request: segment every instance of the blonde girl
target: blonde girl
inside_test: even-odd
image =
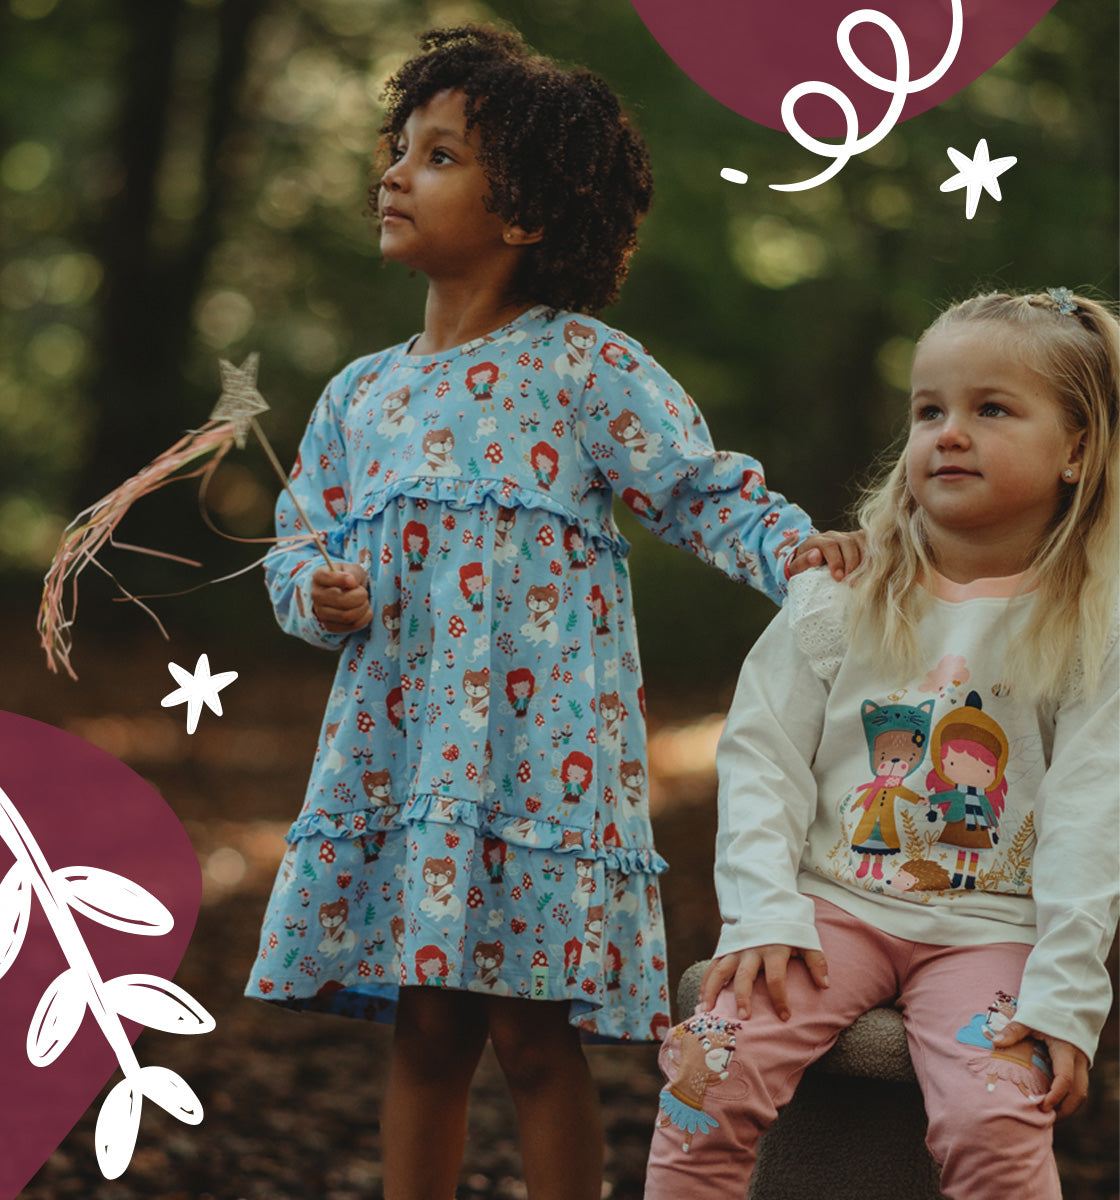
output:
[[[720,787],[716,877],[724,924],[715,957],[702,984],[699,1010],[666,1038],[661,1061],[667,1079],[650,1159],[646,1197],[742,1197],[750,1180],[758,1138],[791,1095],[802,1073],[862,1011],[886,1003],[901,1008],[929,1118],[928,1141],[949,1200],[1059,1200],[1060,1186],[1051,1147],[1052,1122],[1079,1106],[1111,996],[1105,958],[1117,921],[1117,322],[1102,304],[1058,287],[1039,294],[979,296],[950,308],[922,335],[913,360],[909,437],[893,468],[860,510],[868,554],[850,587],[813,572],[792,581],[790,601],[747,658],[718,756]],[[729,1060],[708,1083],[699,1115],[680,1101],[686,1032],[734,1046]],[[875,829],[853,838],[869,751],[886,798]],[[867,1129],[867,1154],[890,1158],[883,1130]],[[876,873],[859,860],[869,845],[883,869]],[[924,795],[901,785],[925,779]]]

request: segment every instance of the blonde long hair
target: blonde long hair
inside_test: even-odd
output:
[[[1032,581],[1037,596],[1027,628],[1009,649],[1003,681],[1038,700],[1056,699],[1071,685],[1089,695],[1097,687],[1102,659],[1114,634],[1120,555],[1117,503],[1117,436],[1120,375],[1120,324],[1105,305],[1079,295],[1069,296],[1076,309],[1063,312],[1051,295],[995,293],[968,299],[947,309],[922,335],[966,322],[1001,323],[1017,335],[1017,347],[1028,364],[1053,388],[1061,405],[1065,428],[1083,435],[1081,478],[1066,486],[1054,523],[1035,552]],[[873,622],[883,653],[899,667],[915,667],[918,657],[917,628],[924,592],[920,582],[936,565],[932,557],[923,514],[907,483],[907,451],[905,446],[885,478],[867,492],[859,508],[859,522],[867,537],[867,560],[853,580],[853,622]]]

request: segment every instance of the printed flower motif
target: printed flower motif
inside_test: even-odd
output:
[[[965,658],[957,655],[946,655],[926,676],[919,688],[921,693],[931,693],[943,698],[949,693],[965,684],[970,677]]]
[[[500,443],[492,442],[487,447],[484,453],[484,458],[493,465],[497,465],[503,462],[504,456]]]

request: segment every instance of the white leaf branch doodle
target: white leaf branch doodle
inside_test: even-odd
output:
[[[74,912],[114,930],[146,936],[162,936],[174,926],[174,915],[149,891],[120,874],[94,867],[68,867],[52,870],[13,801],[0,789],[0,836],[16,859],[0,882],[0,978],[10,969],[18,957],[28,926],[32,894],[39,900],[68,965],[45,989],[30,1023],[25,1044],[30,1063],[46,1068],[64,1054],[89,1010],[115,1054],[124,1076],[109,1092],[99,1112],[95,1133],[98,1164],[106,1179],[118,1178],[130,1163],[137,1137],[142,1103],[145,1096],[186,1124],[199,1124],[203,1108],[194,1092],[176,1073],[158,1066],[140,1067],[122,1023],[123,1018],[166,1032],[201,1034],[215,1029],[214,1018],[177,984],[150,974],[130,974],[103,981],[75,920]]]
[[[821,81],[806,81],[790,89],[784,96],[781,109],[783,122],[790,135],[804,148],[815,154],[834,160],[831,165],[810,179],[795,183],[769,185],[773,190],[788,191],[806,190],[832,179],[852,157],[879,143],[893,128],[901,114],[909,95],[925,90],[941,78],[955,59],[960,46],[963,28],[962,0],[951,0],[952,24],[948,46],[938,64],[924,76],[911,81],[909,51],[903,32],[893,19],[874,9],[859,9],[845,17],[837,29],[837,45],[847,67],[863,81],[876,89],[890,94],[891,99],[886,112],[876,127],[861,138],[857,112],[849,97],[834,85]],[[846,130],[842,144],[832,144],[813,137],[804,130],[797,119],[795,111],[798,101],[810,94],[823,96],[835,102],[844,115]],[[888,35],[895,55],[895,78],[889,79],[868,68],[855,52],[851,44],[852,30],[865,22],[876,25]],[[736,183],[745,182],[747,176],[728,167],[720,175]]]

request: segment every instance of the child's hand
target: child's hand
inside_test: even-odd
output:
[[[809,568],[827,565],[834,579],[841,581],[859,566],[864,554],[866,539],[863,530],[852,532],[831,531],[812,534],[797,545],[787,564],[787,576],[791,577]]]
[[[720,992],[732,980],[740,1019],[748,1019],[751,1011],[751,994],[760,968],[764,973],[771,1000],[779,1018],[784,1021],[790,1018],[786,989],[786,972],[789,959],[796,956],[803,959],[816,986],[823,989],[829,986],[827,962],[822,952],[791,947],[779,944],[769,944],[729,954],[713,960],[708,966],[701,983],[698,1008],[709,1012]]]
[[[348,633],[362,628],[371,623],[373,615],[370,603],[367,572],[356,564],[340,564],[334,568],[319,566],[312,575],[311,597],[313,610],[320,622],[329,632]]]
[[[1068,1042],[1032,1029],[1019,1022],[1012,1021],[994,1036],[993,1043],[996,1048],[1007,1048],[1029,1037],[1036,1038],[1045,1043],[1049,1051],[1053,1070],[1053,1080],[1049,1091],[1039,1099],[1042,1111],[1055,1111],[1059,1119],[1072,1115],[1086,1098],[1088,1090],[1088,1059],[1084,1052]]]

